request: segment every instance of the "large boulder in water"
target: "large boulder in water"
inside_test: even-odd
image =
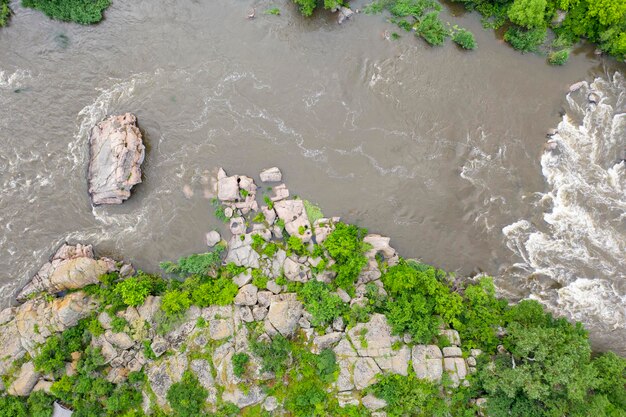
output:
[[[112,116],[96,125],[92,130],[90,136],[90,157],[88,179],[90,193],[93,205],[108,204],[120,204],[130,197],[131,187],[141,182],[141,165],[145,156],[145,147],[142,141],[142,135],[136,123],[136,116],[129,113],[117,116]]]

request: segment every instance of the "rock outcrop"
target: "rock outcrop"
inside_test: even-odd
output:
[[[145,155],[145,147],[142,140],[142,135],[136,123],[136,118],[133,114],[127,113],[119,116],[112,116],[94,126],[90,134],[90,156],[88,176],[89,194],[94,205],[111,204],[120,204],[130,197],[132,187],[141,182],[141,168]]]

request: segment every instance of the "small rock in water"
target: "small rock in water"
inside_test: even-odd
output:
[[[349,8],[345,7],[341,7],[338,12],[337,23],[341,24],[347,20],[354,15],[354,12]]]
[[[221,235],[216,231],[211,231],[206,234],[206,242],[208,247],[212,247],[214,246],[221,241]]]
[[[278,167],[273,167],[268,169],[264,170],[260,173],[260,177],[262,182],[278,182],[282,181],[282,174]]]
[[[557,134],[559,130],[552,128],[547,131],[547,137],[551,137]]]

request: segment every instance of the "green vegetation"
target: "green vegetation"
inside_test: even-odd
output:
[[[0,0],[0,27],[6,26],[8,22],[11,12],[10,7],[9,9],[10,0]]]
[[[279,16],[281,13],[280,14],[280,9],[276,7],[272,7],[274,8],[267,9],[264,13],[264,14],[271,15]]]
[[[241,352],[242,353],[237,353],[233,355],[232,359],[233,367],[233,371],[236,377],[241,377],[245,373],[248,362],[249,363],[250,359],[249,355],[245,353]]]
[[[196,417],[202,414],[205,407],[205,401],[208,395],[207,390],[202,387],[193,373],[188,371],[183,374],[181,381],[173,384],[167,393],[167,399],[177,417]]]
[[[307,216],[311,224],[313,224],[318,220],[324,217],[324,216],[320,208],[309,201],[307,200],[303,200],[303,202]]]
[[[438,17],[438,12],[430,12],[424,16],[417,26],[416,34],[421,35],[430,45],[437,46],[443,45],[448,35],[448,32],[441,21]]]
[[[221,245],[217,245],[214,251],[201,254],[194,254],[187,257],[180,258],[177,263],[169,262],[163,262],[159,265],[165,272],[178,275],[183,277],[189,275],[214,276],[217,268],[220,266],[222,260],[221,258],[224,251],[225,247]]]
[[[483,23],[485,27],[499,28],[506,24],[511,24],[505,35],[505,40],[515,48],[523,52],[536,52],[543,46],[548,49],[571,46],[582,39],[586,39],[598,45],[601,50],[610,55],[622,60],[626,58],[626,2],[611,0],[454,0],[464,4],[468,9],[477,11],[484,16]],[[550,63],[561,65],[567,60],[565,52],[559,51],[556,56],[551,55]],[[557,35],[552,47],[544,46],[548,28]]]
[[[110,4],[110,0],[22,0],[22,5],[28,7],[40,10],[50,17],[57,20],[74,22],[82,24],[93,24],[99,22],[103,19],[103,11],[108,8]]]
[[[461,28],[455,27],[453,32],[452,39],[457,45],[464,49],[471,50],[476,49],[477,45],[473,34],[469,31],[465,29]]]
[[[553,52],[549,55],[548,62],[552,65],[560,66],[565,64],[569,59],[570,51],[567,49]]]
[[[312,15],[314,11],[319,5],[317,0],[293,0],[296,5],[298,6],[300,11],[302,15],[307,17]],[[323,7],[326,9],[333,9],[339,7],[344,3],[340,0],[323,0]]]
[[[359,228],[353,225],[347,225],[343,223],[337,223],[334,230],[322,244],[323,248],[327,250],[329,254],[336,262],[331,268],[338,273],[333,283],[335,286],[340,287],[349,292],[354,291],[354,283],[363,268],[367,263],[367,259],[363,254],[369,249],[369,245],[363,242],[363,239],[367,233],[366,229]]]
[[[313,315],[311,325],[315,327],[324,327],[329,324],[332,324],[333,320],[341,316],[347,312],[349,308],[348,304],[342,301],[336,293],[332,293],[329,285],[315,280],[311,280],[304,284],[298,293],[299,296],[303,302],[305,309]]]

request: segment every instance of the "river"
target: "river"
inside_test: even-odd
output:
[[[543,216],[556,210],[545,198],[555,187],[545,169],[546,130],[556,127],[569,107],[566,94],[570,85],[581,80],[608,79],[625,65],[594,55],[592,47],[579,47],[566,67],[553,68],[542,57],[516,53],[489,30],[482,30],[478,16],[450,8],[443,11],[443,19],[473,30],[480,48],[468,54],[450,43],[435,50],[406,32],[398,41],[386,40],[382,32],[395,30],[383,17],[360,14],[341,26],[326,11],[304,20],[289,2],[222,0],[159,0],[123,2],[114,0],[101,24],[89,27],[52,21],[13,2],[14,15],[9,26],[0,30],[0,278],[5,303],[63,240],[93,242],[98,253],[133,261],[137,267],[154,272],[158,262],[205,250],[204,233],[223,226],[214,217],[204,196],[208,171],[222,165],[228,172],[255,175],[264,167],[279,166],[291,191],[320,205],[324,211],[392,237],[392,243],[401,253],[467,277],[482,272],[495,276],[501,293],[515,299],[532,295],[559,312],[588,324],[596,349],[611,348],[625,354],[626,329],[624,259],[613,254],[626,252],[626,219],[610,205],[582,207],[590,216],[609,217],[616,251],[606,259],[607,269],[594,269],[593,261],[571,264],[564,260],[556,272],[544,267],[563,254],[576,235],[555,232]],[[121,206],[92,208],[87,194],[86,170],[88,130],[106,114],[134,111],[148,144],[143,183],[134,189],[133,197]],[[532,256],[528,257],[528,243],[535,232],[544,235],[546,243],[564,244],[563,251],[541,251],[542,244],[532,246]],[[605,88],[617,107],[625,111],[619,88]],[[262,10],[278,5],[282,16],[263,15]],[[618,209],[625,207],[623,194],[611,195]],[[607,170],[616,162],[611,152],[603,157]],[[616,170],[617,185],[624,185],[624,170]],[[624,147],[624,135],[616,134],[615,148]],[[602,322],[608,311],[615,314],[609,327]],[[255,20],[245,18],[252,6],[258,11]],[[551,276],[537,286],[538,274]],[[182,192],[186,185],[194,192],[190,198]],[[568,288],[578,293],[563,301]],[[583,278],[593,285],[573,284]]]

